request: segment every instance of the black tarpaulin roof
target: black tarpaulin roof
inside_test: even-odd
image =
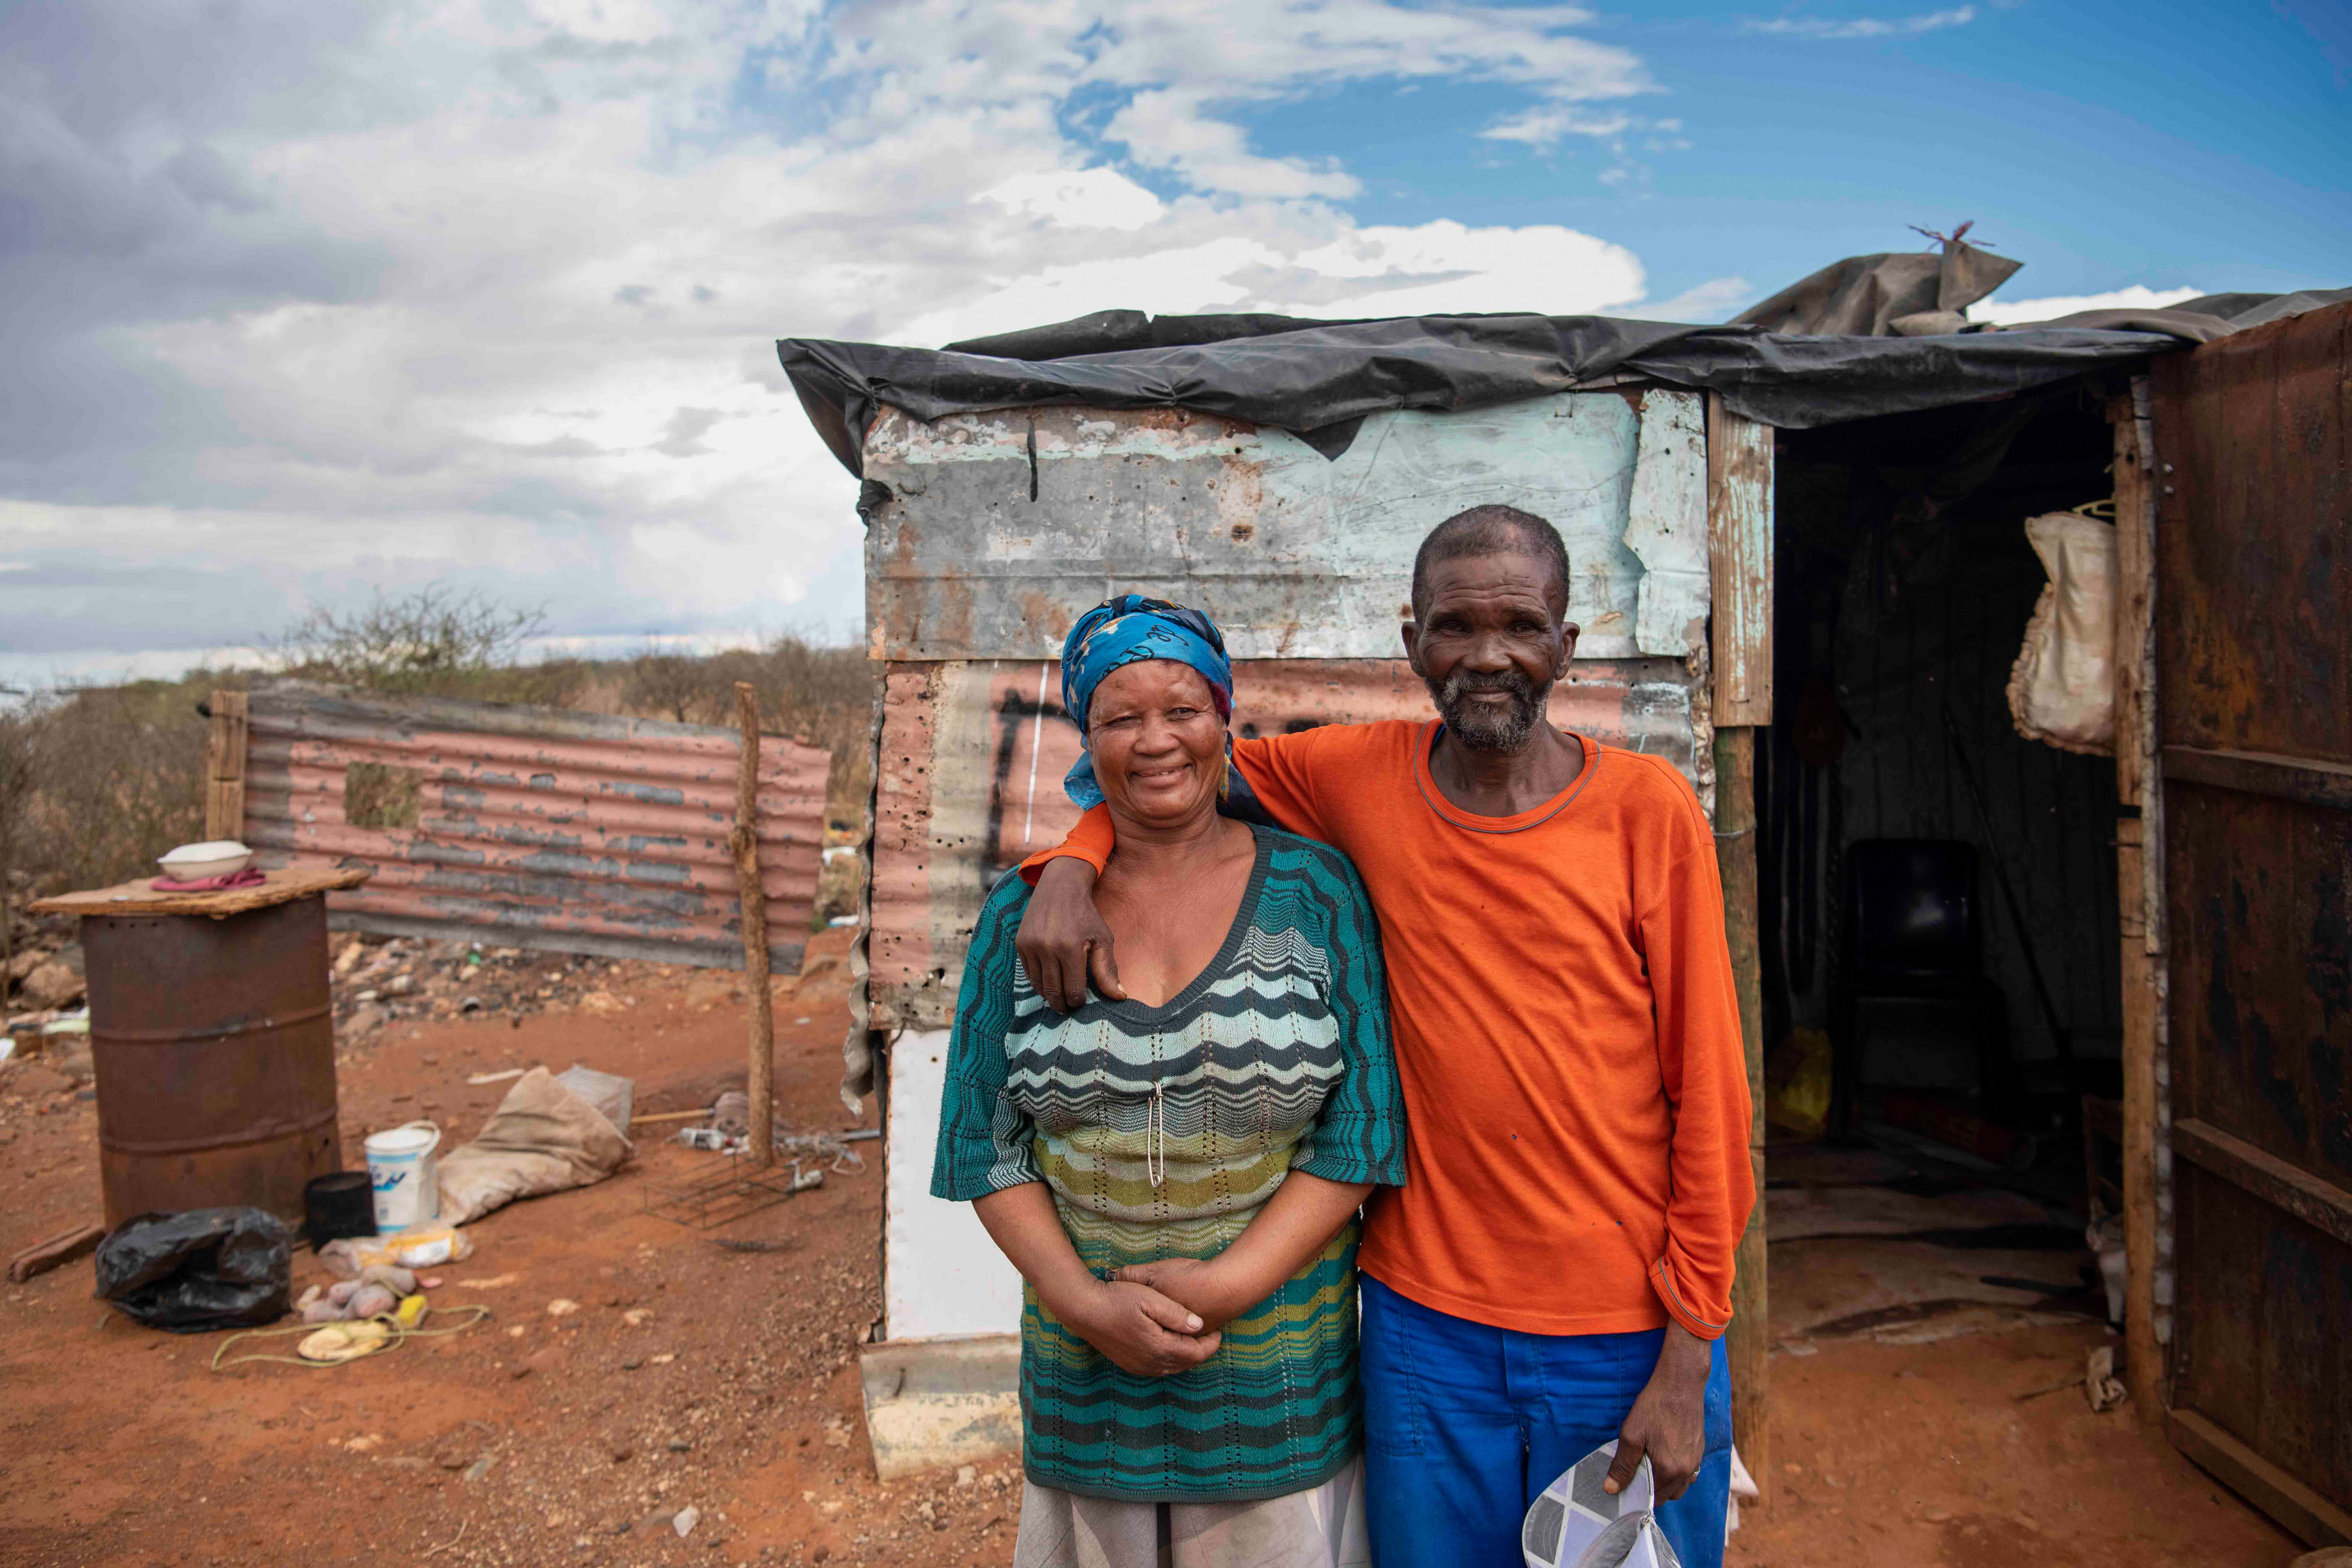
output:
[[[813,423],[836,458],[858,474],[863,435],[887,403],[927,421],[960,412],[1061,404],[1126,409],[1186,407],[1295,432],[1331,456],[1345,449],[1363,416],[1390,408],[1462,410],[1634,378],[1717,392],[1736,413],[1789,429],[1993,398],[2171,350],[2344,297],[2343,289],[2326,295],[2219,295],[2156,311],[2099,311],[2029,327],[1924,336],[1796,335],[1741,325],[1695,326],[1593,316],[1465,315],[1326,321],[1267,315],[1158,316],[1123,310],[933,350],[816,340],[780,339],[779,357]]]

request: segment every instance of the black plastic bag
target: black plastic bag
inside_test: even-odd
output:
[[[290,1310],[292,1232],[287,1224],[255,1207],[216,1207],[173,1213],[149,1213],[126,1221],[101,1242],[96,1255],[97,1296],[142,1324],[177,1332],[198,1332],[272,1323]]]

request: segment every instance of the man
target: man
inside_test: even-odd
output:
[[[1419,548],[1403,648],[1432,693],[1441,721],[1338,726],[1234,744],[1234,801],[1349,854],[1369,889],[1381,928],[1409,1136],[1406,1185],[1381,1191],[1368,1207],[1361,1251],[1367,1493],[1375,1552],[1383,1568],[1519,1564],[1518,1521],[1549,1482],[1603,1441],[1620,1441],[1609,1490],[1621,1490],[1646,1452],[1663,1500],[1658,1519],[1685,1565],[1713,1568],[1721,1561],[1729,1467],[1728,1377],[1723,1352],[1735,1249],[1754,1199],[1748,1150],[1750,1107],[1710,827],[1689,784],[1665,762],[1561,732],[1544,721],[1547,694],[1567,671],[1580,628],[1566,621],[1569,563],[1558,531],[1530,512],[1487,505],[1446,519]],[[1089,899],[1110,835],[1098,809],[1058,848],[1034,859],[1038,887],[1016,945],[1048,1004],[1067,1011],[1095,987],[1120,1000],[1112,941]]]

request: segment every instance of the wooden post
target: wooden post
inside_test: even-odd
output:
[[[1738,997],[1747,1075],[1751,1100],[1749,1157],[1757,1192],[1756,1204],[1737,1250],[1727,1347],[1732,1389],[1734,1435],[1746,1468],[1761,1489],[1769,1476],[1769,1333],[1764,1171],[1765,1120],[1758,870],[1753,787],[1757,731],[1738,726],[1716,730],[1716,846],[1725,902],[1726,929]]]
[[[2112,403],[2117,573],[2115,623],[2115,749],[2118,805],[2127,813],[2116,822],[2122,1034],[2122,1191],[2126,1256],[2125,1374],[2138,1421],[2147,1426],[2161,1424],[2166,1406],[2163,1350],[2155,1333],[2156,1282],[2159,1226],[2157,1155],[2162,1119],[2157,1075],[2163,956],[2161,897],[2162,782],[2158,763],[2153,627],[2155,580],[2153,455],[2141,409],[2145,383]]]
[[[1718,394],[1708,395],[1706,441],[1712,636],[1712,717],[1717,726],[1769,725],[1772,715],[1774,547],[1773,543],[1774,430],[1727,410]]]
[[[1706,446],[1711,609],[1711,714],[1715,726],[1716,845],[1725,900],[1726,927],[1739,1002],[1746,1069],[1752,1107],[1748,1145],[1758,1199],[1738,1248],[1727,1349],[1732,1384],[1734,1433],[1744,1464],[1761,1489],[1769,1479],[1769,1329],[1764,1184],[1765,1119],[1758,867],[1754,790],[1758,728],[1772,722],[1774,563],[1774,431],[1726,407],[1719,395],[1708,395]]]
[[[242,837],[247,742],[247,694],[240,690],[215,689],[208,700],[210,723],[205,757],[205,837],[210,840],[235,840]]]
[[[759,710],[756,691],[749,682],[735,683],[740,742],[736,822],[729,838],[739,881],[750,1018],[748,1090],[751,1159],[762,1169],[773,1163],[773,1037],[765,890],[761,877],[758,850],[758,779],[761,752]]]

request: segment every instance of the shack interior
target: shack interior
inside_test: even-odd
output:
[[[2006,687],[2047,574],[2026,538],[2025,519],[2109,499],[2114,443],[2102,387],[2087,377],[2008,399],[1779,432],[1776,443],[1774,722],[1759,741],[1756,786],[1774,1340],[1790,1343],[1860,1333],[1935,1338],[2046,1315],[2109,1315],[2085,1226],[2116,1209],[2112,1146],[2084,1142],[2084,1100],[2113,1103],[2122,1093],[2115,763],[2022,737],[2012,721]]]

